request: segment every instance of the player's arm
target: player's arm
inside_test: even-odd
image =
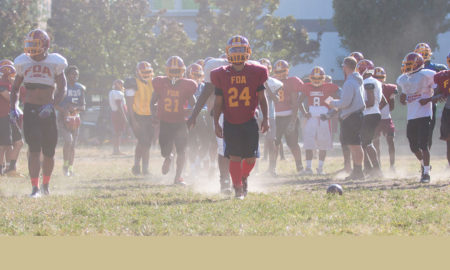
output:
[[[85,100],[86,94],[86,89],[83,87],[81,91],[82,91],[81,94],[81,101],[77,108],[78,111],[85,111],[86,109],[86,98]]]
[[[0,98],[4,98],[9,104],[10,101],[10,95],[9,91],[5,88],[0,86]]]
[[[152,95],[151,101],[150,102],[150,106],[151,112],[153,116],[156,116],[157,112],[157,106],[159,98],[159,95],[155,90]]]
[[[118,108],[120,114],[122,118],[125,122],[128,122],[127,116],[125,111],[124,108],[123,100],[119,99],[118,99],[116,100],[115,101],[116,105]]]
[[[215,132],[217,137],[222,138],[223,138],[223,133],[222,128],[219,123],[219,119],[221,114],[223,110],[224,102],[223,97],[223,93],[222,89],[216,88],[215,92],[216,94],[214,104],[214,108],[213,110],[214,116]]]
[[[187,122],[188,127],[191,127],[195,125],[195,121],[202,109],[205,105],[209,98],[211,96],[214,91],[214,87],[212,83],[205,83],[204,87],[198,99],[195,104],[193,111]]]
[[[380,110],[383,109],[387,104],[388,106],[388,102],[384,95],[382,93],[381,98],[381,100],[379,106]]]
[[[17,108],[18,104],[18,100],[19,92],[20,87],[24,79],[24,77],[20,75],[16,75],[11,91],[10,96],[10,105],[12,110],[16,110],[14,109]]]
[[[263,119],[261,125],[261,130],[263,134],[269,130],[268,109],[268,104],[266,94],[264,90],[264,86],[261,86],[258,90],[257,96],[258,98],[259,104],[263,117]]]
[[[67,83],[66,78],[64,72],[61,72],[61,74],[55,76],[56,88],[56,92],[55,92],[53,104],[54,106],[60,104],[63,100],[66,94],[66,89]]]
[[[267,92],[267,97],[271,100],[275,102],[278,102],[279,100],[278,96],[273,93],[275,92],[271,92],[273,91],[268,87],[268,85],[266,81],[265,86],[268,91]],[[279,90],[278,88],[277,91]]]

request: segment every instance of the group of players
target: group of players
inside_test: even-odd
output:
[[[233,36],[227,43],[225,56],[218,58],[208,58],[186,67],[181,57],[173,56],[167,60],[165,76],[155,77],[151,64],[144,61],[137,64],[135,77],[115,81],[109,97],[115,134],[114,154],[119,154],[118,141],[128,123],[137,139],[134,165],[131,171],[136,175],[149,175],[149,151],[154,138],[158,134],[160,150],[163,158],[162,173],[167,175],[176,156],[174,185],[185,185],[183,176],[188,145],[193,163],[197,163],[204,155],[217,156],[222,194],[231,194],[234,188],[235,198],[244,199],[248,191],[248,178],[259,155],[259,134],[265,134],[264,144],[269,156],[269,173],[276,177],[276,164],[283,137],[293,155],[298,173],[313,174],[312,163],[314,151],[319,150],[317,172],[324,175],[324,164],[327,152],[332,149],[333,121],[346,105],[347,94],[334,84],[321,67],[314,67],[306,84],[299,78],[289,76],[289,62],[277,60],[274,65],[267,59],[252,62],[250,42],[243,36]],[[84,86],[77,82],[79,73],[75,66],[67,67],[67,60],[59,54],[49,53],[50,39],[45,31],[37,29],[29,33],[25,41],[25,52],[16,58],[14,63],[4,62],[0,68],[1,119],[0,164],[5,153],[16,152],[21,142],[19,125],[23,117],[23,133],[28,146],[28,165],[32,186],[32,198],[49,193],[49,184],[54,165],[54,157],[57,140],[57,110],[64,132],[64,174],[72,176],[76,137],[79,125],[79,113],[85,109]],[[342,135],[354,130],[364,153],[365,172],[354,170],[359,166],[355,161],[349,179],[361,179],[368,175],[377,177],[382,176],[379,159],[379,136],[384,133],[388,141],[391,169],[395,165],[394,127],[390,113],[394,108],[394,98],[398,91],[395,85],[385,84],[386,74],[383,68],[377,67],[360,53],[352,53],[353,70],[346,72],[347,81],[355,72],[360,81],[360,94],[363,99],[361,110],[363,117],[362,126],[357,130],[341,126],[341,138],[346,170],[351,172],[350,151],[354,141]],[[414,52],[407,55],[402,66],[403,75],[399,77],[397,83],[403,89],[399,100],[408,106],[408,120],[407,135],[413,152],[421,162],[422,168],[421,182],[429,182],[431,138],[436,112],[433,108],[437,101],[446,99],[449,93],[449,73],[445,72],[437,73],[428,69],[446,69],[446,67],[430,63],[431,51],[427,44],[419,44]],[[447,98],[441,126],[441,138],[449,143],[449,102]],[[303,117],[303,144],[306,151],[306,169],[303,165],[299,142],[300,112]],[[9,166],[5,171],[15,171],[16,156],[7,153]],[[24,105],[22,114],[18,105],[19,92]],[[41,167],[43,179],[41,189],[38,184]],[[435,81],[439,86],[434,94]]]

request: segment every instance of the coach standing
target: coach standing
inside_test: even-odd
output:
[[[351,57],[345,58],[342,66],[346,79],[343,85],[341,99],[339,100],[332,100],[330,103],[330,107],[340,110],[341,130],[341,143],[344,145],[348,145],[352,153],[353,165],[353,170],[346,180],[351,180],[364,179],[364,175],[362,170],[363,152],[361,145],[361,130],[363,119],[363,110],[365,109],[365,105],[363,97],[363,79],[356,69],[357,62],[355,58]]]

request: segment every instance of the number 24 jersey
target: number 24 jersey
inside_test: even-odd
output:
[[[216,95],[223,96],[224,102],[223,111],[225,120],[232,124],[242,124],[254,118],[256,109],[258,105],[258,98],[257,93],[264,90],[264,84],[268,79],[268,72],[267,68],[258,64],[246,63],[242,71],[237,71],[230,65],[217,68],[211,72],[211,80],[216,89]]]

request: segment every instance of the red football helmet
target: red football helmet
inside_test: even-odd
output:
[[[259,60],[259,63],[264,66],[266,66],[270,74],[272,71],[272,65],[270,60],[266,58],[263,58]]]
[[[0,66],[0,77],[1,79],[6,81],[10,81],[14,80],[15,74],[16,76],[16,71],[14,67],[15,66],[9,65],[2,65],[4,66]]]
[[[28,33],[28,34],[25,39],[24,44],[25,42],[24,50],[25,54],[29,55],[31,57],[48,54],[47,53],[50,46],[50,39],[47,33],[43,30],[39,29],[35,29]]]
[[[205,62],[205,60],[204,59],[199,59],[194,63],[200,65],[203,69]]]
[[[384,69],[385,68],[380,67],[376,67],[374,71],[374,73],[373,77],[378,80],[382,82],[385,82],[386,78],[386,73]]]
[[[179,79],[183,78],[184,75],[186,71],[186,67],[182,58],[178,56],[171,56],[166,62],[166,75],[174,82]]]
[[[288,77],[289,71],[289,64],[287,61],[283,60],[278,60],[277,62],[276,60],[274,67],[275,65],[274,72],[275,76],[280,79],[284,79]]]
[[[359,61],[356,67],[356,68],[361,75],[369,74],[369,73],[373,75],[375,67],[372,61],[366,59],[362,59],[364,60]]]
[[[142,61],[138,63],[136,67],[136,72],[140,79],[145,80],[143,81],[148,81],[152,80],[153,76],[153,69],[150,63],[145,61]]]
[[[250,44],[247,38],[246,38],[242,36],[239,35],[231,37],[227,43],[226,50],[226,54],[228,61],[229,62],[233,64],[239,65],[243,64],[248,60],[250,59],[251,53],[252,53]]]
[[[410,52],[412,53],[407,54],[404,59],[403,61],[404,63],[404,73],[409,74],[416,72],[423,68],[424,64],[424,60],[422,56],[419,54],[414,52]]]
[[[323,68],[319,66],[315,66],[317,67],[314,67],[309,76],[309,80],[310,80],[312,85],[316,87],[318,87],[322,86],[325,81],[325,72]]]
[[[4,59],[0,61],[0,67],[6,65],[14,66],[14,64],[11,60],[5,59]]]
[[[201,65],[195,63],[188,66],[186,73],[187,78],[197,81],[201,80],[204,75],[203,69]]]
[[[430,47],[427,43],[420,43],[416,45],[414,52],[419,54],[423,57],[424,61],[431,61],[432,51]]]
[[[350,56],[356,59],[357,63],[363,60],[364,60],[364,55],[360,52],[353,52],[348,56]]]

